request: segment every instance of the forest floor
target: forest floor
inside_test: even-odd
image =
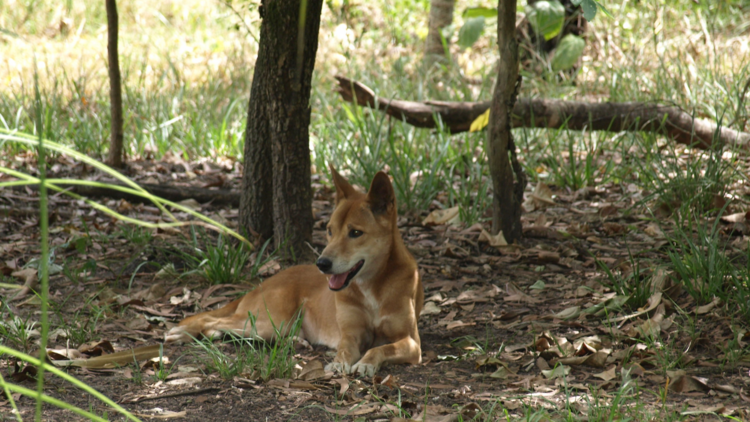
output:
[[[527,188],[527,212],[523,214],[524,236],[518,245],[494,247],[479,238],[488,223],[422,225],[428,211],[399,218],[403,239],[417,259],[423,277],[426,305],[419,321],[423,357],[420,365],[386,365],[373,377],[342,376],[318,370],[333,358],[330,350],[297,343],[294,358],[299,366],[291,377],[263,380],[254,370],[222,378],[203,349],[194,345],[164,346],[162,356],[114,368],[67,368],[69,372],[145,420],[153,417],[200,421],[375,420],[413,419],[423,421],[492,420],[719,420],[748,420],[750,377],[749,335],[719,300],[701,305],[688,294],[669,263],[669,225],[655,225],[652,218],[634,212],[625,186],[611,184],[574,191]],[[195,259],[195,245],[215,244],[215,234],[200,234],[195,244],[189,228],[150,231],[131,227],[95,211],[83,202],[60,195],[50,196],[50,240],[54,254],[50,286],[51,324],[48,347],[50,359],[85,358],[162,343],[164,332],[186,316],[221,305],[253,288],[258,279],[227,285],[209,285]],[[34,284],[36,273],[28,264],[40,256],[37,190],[0,190],[3,214],[0,218],[0,268],[5,282]],[[190,165],[175,158],[161,162],[131,162],[128,175],[138,182],[239,188],[237,166],[203,162]],[[0,289],[6,345],[34,354],[38,354],[39,297]],[[125,419],[99,401],[49,373],[44,393],[116,421]],[[333,194],[329,184],[314,178],[316,228],[313,245],[319,252],[326,245],[322,227],[332,212]],[[745,219],[719,222],[719,237],[728,255],[746,256]],[[0,373],[25,387],[35,389],[34,368],[9,357],[0,357]],[[154,222],[160,219],[157,208],[120,200],[99,200],[126,215]],[[59,158],[49,176],[90,176],[91,168]],[[236,229],[238,210],[202,204],[200,210]],[[641,287],[641,303],[625,302],[615,287],[619,282]],[[77,418],[69,412],[45,405],[44,421],[71,421]],[[14,399],[24,420],[33,416],[35,401],[14,393]],[[281,270],[272,255],[254,268],[262,278]],[[0,397],[0,420],[14,420],[10,401]],[[237,350],[228,343],[215,343],[231,361]]]

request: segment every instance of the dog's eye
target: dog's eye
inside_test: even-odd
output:
[[[349,237],[352,238],[357,238],[363,235],[363,232],[359,230],[352,229],[349,233]]]
[[[332,232],[330,227],[328,227],[327,230],[328,235],[331,236],[332,236]]]

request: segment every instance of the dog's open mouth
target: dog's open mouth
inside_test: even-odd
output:
[[[337,291],[345,288],[363,266],[365,260],[361,260],[356,264],[349,270],[343,273],[337,274],[333,274],[329,279],[329,288],[332,290]]]

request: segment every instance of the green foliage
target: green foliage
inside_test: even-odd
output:
[[[572,5],[580,5],[581,9],[583,10],[585,19],[590,22],[594,19],[598,10],[600,10],[609,17],[613,17],[610,13],[599,1],[595,0],[572,0]]]
[[[214,339],[196,340],[193,344],[194,348],[193,353],[206,365],[206,369],[210,372],[216,372],[223,378],[228,380],[237,375],[243,374],[266,381],[272,378],[290,378],[296,363],[294,356],[296,352],[294,346],[302,325],[303,317],[302,312],[298,312],[293,320],[282,322],[278,326],[271,320],[274,332],[274,340],[268,341],[258,337],[250,338],[240,337],[231,332],[226,334],[231,336],[229,343],[234,353],[226,353],[214,343]],[[255,333],[257,317],[249,312],[247,324],[250,329],[245,332]]]
[[[469,48],[477,41],[484,31],[485,21],[485,17],[481,15],[476,17],[472,17],[465,20],[464,24],[459,31],[458,44],[461,48]]]
[[[536,33],[542,35],[545,40],[549,40],[557,36],[562,29],[565,21],[565,7],[557,0],[550,1],[542,0],[534,3],[528,8],[527,17],[532,27]]]
[[[13,313],[7,305],[3,304],[0,321],[0,344],[4,344],[24,352],[28,352],[33,346],[33,338],[36,322],[32,321],[30,317],[23,318]]]
[[[498,13],[496,8],[478,7],[470,7],[465,9],[463,16],[465,18],[473,18],[477,17],[492,18],[497,18]]]
[[[555,53],[551,63],[551,66],[554,71],[562,71],[572,68],[578,61],[582,54],[585,47],[585,42],[582,38],[572,34],[568,34],[562,38],[562,39],[555,50]]]
[[[641,200],[642,204],[655,200],[658,207],[670,212],[680,209],[700,213],[715,210],[715,198],[724,197],[729,186],[741,176],[736,170],[733,160],[726,160],[722,158],[725,150],[720,144],[707,152],[695,151],[682,155],[671,142],[659,151],[654,136],[644,136],[636,145],[637,155],[641,158],[633,161],[633,165],[641,171],[636,174],[640,177],[638,181],[648,194]]]
[[[203,270],[205,277],[214,284],[226,284],[235,283],[241,280],[245,277],[244,268],[250,257],[250,252],[243,243],[237,246],[226,243],[225,238],[220,235],[215,246],[211,244],[207,244],[204,250],[196,250],[202,259],[199,265]]]
[[[52,308],[58,319],[60,326],[65,333],[66,338],[70,340],[72,346],[77,347],[95,338],[97,328],[99,321],[104,319],[109,310],[109,306],[100,306],[93,304],[90,299],[85,304],[72,315],[63,315],[63,306],[65,302],[56,305],[52,303]]]
[[[150,243],[153,237],[153,230],[138,225],[126,224],[119,225],[119,230],[116,236],[122,237],[132,244],[138,246],[144,246]]]
[[[627,297],[625,304],[630,310],[635,310],[644,306],[653,292],[652,289],[652,280],[649,273],[643,269],[640,262],[636,260],[628,247],[630,269],[627,271],[619,270],[613,271],[603,262],[597,259],[596,262],[599,267],[606,274],[607,280],[600,280],[600,283],[617,293],[618,295]]]
[[[738,265],[739,257],[733,259],[729,255],[727,242],[719,239],[719,217],[712,222],[704,221],[693,214],[683,217],[678,213],[675,218],[676,228],[673,235],[668,236],[669,244],[668,254],[676,275],[688,293],[700,304],[708,304],[718,297],[732,314],[737,313],[741,320],[747,321],[750,317],[750,251],[745,258],[745,265]]]

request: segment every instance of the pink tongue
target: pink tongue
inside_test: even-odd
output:
[[[347,273],[337,274],[332,275],[329,279],[329,288],[335,290],[341,289],[345,283],[349,272],[345,272]]]

